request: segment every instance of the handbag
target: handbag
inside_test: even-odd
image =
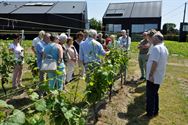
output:
[[[41,69],[40,70],[44,72],[53,72],[57,70],[57,61],[54,59],[52,57],[49,53],[43,60],[42,62]],[[53,49],[51,49],[50,54],[52,50]]]

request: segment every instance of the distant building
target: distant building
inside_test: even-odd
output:
[[[188,32],[188,22],[183,22],[185,23],[180,23],[180,30],[179,41],[182,42],[188,42],[188,36],[187,38]]]
[[[122,30],[120,29],[127,29],[130,31],[130,35],[134,34],[138,34],[153,28],[160,30],[161,24],[161,17],[162,1],[154,1],[148,2],[135,2],[115,3],[110,3],[103,17],[103,19],[104,31],[108,33],[111,32],[118,32]]]
[[[42,30],[48,31],[65,32],[68,30],[66,29],[71,29],[71,33],[76,33],[76,32],[81,30],[87,28],[88,24],[87,3],[84,1],[72,1],[70,2],[66,1],[62,1],[34,2],[24,2],[26,1],[20,2],[6,2],[2,1],[4,2],[0,2],[0,26],[1,33],[6,30],[25,30],[25,32],[29,34],[29,33],[33,34],[32,30],[33,31],[37,31],[33,33],[38,33],[38,31]],[[4,19],[6,20],[1,19],[2,17],[4,18],[15,19],[13,20]],[[21,22],[18,20],[22,20],[27,22]],[[38,25],[37,23],[42,23]],[[48,24],[46,25],[41,25],[43,24]]]

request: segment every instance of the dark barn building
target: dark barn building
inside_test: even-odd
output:
[[[84,29],[87,28],[88,24],[87,5],[87,3],[83,1],[81,2],[75,1],[77,2],[60,1],[56,2],[52,1],[47,1],[49,2],[0,2],[0,26],[1,34],[8,30],[12,30],[10,31],[17,30],[24,30],[26,34],[35,34],[39,32],[37,31],[43,30],[53,32],[65,32],[68,30],[66,29],[71,29],[71,33],[76,33],[76,32]]]
[[[149,2],[136,2],[116,3],[110,3],[103,17],[103,21],[104,29],[106,33],[114,32],[118,32],[122,30],[120,29],[128,29],[130,33],[130,35],[137,34],[139,34],[150,29],[154,28],[160,30],[161,24],[161,16],[162,2],[160,1],[153,1]]]

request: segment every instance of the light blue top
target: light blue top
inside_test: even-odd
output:
[[[104,56],[106,53],[101,44],[92,38],[87,38],[85,41],[80,44],[79,53],[79,58],[84,64],[89,63],[95,61],[100,62],[100,60],[99,56],[102,56],[100,55]]]
[[[53,59],[56,59],[54,60],[58,61],[58,49],[55,44],[56,43],[51,43],[49,44],[45,47],[44,52],[46,56],[49,55],[51,55]]]
[[[39,69],[41,68],[42,60],[44,49],[44,47],[48,44],[43,41],[41,41],[37,43],[36,47],[37,61],[37,65]]]
[[[49,55],[51,55],[52,59],[53,59],[57,60],[55,61],[58,62],[59,56],[59,54],[57,46],[55,44],[57,43],[51,43],[46,46],[45,47],[44,52],[46,56]],[[64,63],[62,62],[59,66],[63,67],[62,66],[64,67]]]

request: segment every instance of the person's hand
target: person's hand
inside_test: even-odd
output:
[[[72,61],[76,62],[77,60],[74,58],[70,60],[72,60]]]
[[[154,82],[154,78],[153,75],[149,75],[149,80],[150,82]]]

